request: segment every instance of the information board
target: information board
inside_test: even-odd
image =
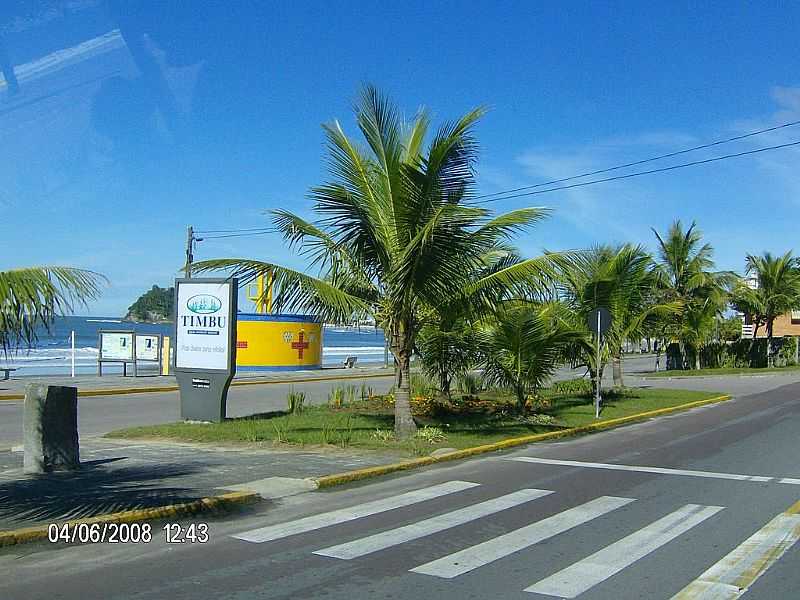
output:
[[[100,348],[99,359],[102,361],[134,361],[134,332],[100,332]]]
[[[136,358],[137,360],[146,361],[160,361],[160,344],[161,336],[152,334],[138,334],[135,336]]]
[[[175,322],[176,331],[175,352],[175,369],[226,371],[232,370],[232,342],[235,338],[235,313],[232,313],[231,296],[237,292],[231,281],[216,282],[185,280],[179,280],[176,293]]]

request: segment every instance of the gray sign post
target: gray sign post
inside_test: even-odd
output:
[[[611,315],[607,308],[603,307],[598,307],[590,313],[587,324],[592,332],[595,334],[596,349],[595,402],[595,418],[599,418],[600,411],[601,397],[600,391],[601,387],[601,377],[600,373],[601,361],[601,337],[611,325]]]
[[[221,422],[225,418],[227,393],[236,369],[236,339],[238,282],[236,278],[188,278],[175,280],[175,322],[174,369],[179,388],[182,420]]]

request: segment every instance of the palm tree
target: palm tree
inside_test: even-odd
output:
[[[575,330],[584,332],[582,338],[573,345],[573,357],[588,368],[594,380],[601,379],[607,359],[612,358],[615,386],[623,387],[622,348],[625,340],[638,337],[651,320],[659,315],[673,311],[675,305],[654,303],[652,299],[653,275],[651,268],[652,260],[641,246],[625,245],[616,247],[600,246],[588,250],[575,259],[564,261],[560,282],[560,295],[564,304],[563,318]],[[587,324],[589,316],[599,307],[608,308],[612,318],[611,326],[604,336],[600,364],[597,364],[596,353],[592,332]]]
[[[45,266],[39,267],[23,268],[0,272],[0,346],[5,354],[22,345],[31,346],[36,340],[37,332],[41,327],[49,328],[55,316],[71,312],[76,304],[83,304],[88,300],[96,298],[99,294],[100,284],[104,279],[101,275],[90,271],[66,267]]]
[[[476,332],[476,326],[482,319],[494,314],[499,303],[512,295],[523,296],[540,295],[541,282],[537,281],[530,285],[520,285],[511,289],[505,285],[496,285],[476,288],[467,287],[464,294],[457,295],[424,311],[417,350],[422,367],[428,376],[439,382],[439,391],[443,397],[449,398],[452,381],[468,372],[478,360]],[[470,276],[473,281],[477,282],[520,262],[521,258],[510,248],[498,246],[485,255],[477,271]]]
[[[472,131],[485,110],[478,108],[441,127],[425,147],[430,118],[421,110],[408,125],[402,122],[395,107],[373,87],[365,87],[355,108],[356,121],[367,147],[359,146],[347,136],[338,122],[323,126],[329,146],[329,169],[333,180],[311,190],[318,219],[310,222],[286,210],[272,210],[273,222],[291,247],[296,247],[320,273],[316,276],[263,261],[243,259],[219,259],[197,263],[197,272],[225,269],[247,281],[262,273],[272,272],[275,288],[275,310],[303,308],[332,321],[349,322],[356,316],[370,316],[386,331],[395,362],[395,432],[400,439],[413,435],[416,428],[409,407],[411,355],[428,310],[494,287],[536,280],[548,271],[548,259],[528,259],[476,280],[471,276],[481,268],[483,257],[518,231],[523,230],[547,214],[542,208],[524,208],[494,217],[488,209],[469,203],[473,189],[477,144]]]
[[[754,290],[741,281],[733,296],[733,304],[737,309],[752,316],[755,324],[766,326],[767,338],[767,366],[772,367],[772,346],[774,322],[777,317],[800,307],[800,258],[793,256],[791,250],[780,256],[774,256],[766,251],[762,256],[748,255],[746,259],[746,274],[756,276],[757,286]]]
[[[512,390],[517,400],[517,408],[520,413],[525,412],[527,396],[537,392],[553,375],[558,367],[564,360],[567,347],[582,335],[559,318],[559,311],[552,306],[513,305],[507,309],[498,311],[497,315],[486,324],[479,335],[484,380],[488,383]]]
[[[662,237],[656,230],[652,230],[658,240],[658,258],[656,268],[659,292],[663,302],[679,303],[682,309],[665,318],[663,324],[663,338],[672,337],[678,340],[682,360],[688,348],[692,349],[695,357],[695,368],[700,368],[699,359],[701,347],[709,338],[715,318],[721,316],[727,305],[728,291],[737,279],[732,272],[714,271],[713,248],[709,243],[702,243],[702,234],[694,221],[685,230],[681,221],[677,220],[671,224],[666,236]]]

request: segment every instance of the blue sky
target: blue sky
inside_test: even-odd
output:
[[[799,4],[793,3],[563,2],[316,3],[212,2],[107,2],[103,0],[52,0],[39,7],[34,1],[0,18],[0,33],[20,84],[16,95],[0,85],[0,177],[1,269],[40,264],[65,264],[98,270],[111,280],[101,299],[87,309],[94,315],[119,315],[151,284],[168,285],[182,265],[185,228],[223,229],[265,226],[264,210],[284,206],[308,215],[308,188],[325,180],[322,123],[337,118],[353,133],[350,107],[361,82],[372,82],[394,97],[409,116],[424,104],[440,122],[482,103],[492,108],[478,128],[482,151],[477,175],[481,192],[489,193],[660,154],[800,118]],[[741,270],[744,253],[793,249],[800,206],[800,150],[787,149],[711,165],[499,203],[498,209],[544,204],[555,210],[551,219],[517,241],[525,255],[613,241],[652,244],[651,226],[663,231],[674,218],[696,219],[717,252],[719,268]],[[274,235],[202,241],[196,257],[239,256],[303,266]],[[697,159],[800,139],[800,126],[689,155]]]

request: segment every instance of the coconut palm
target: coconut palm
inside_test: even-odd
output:
[[[311,190],[317,220],[311,222],[285,210],[272,211],[273,222],[289,244],[299,250],[319,272],[315,275],[262,261],[243,259],[218,259],[196,264],[198,272],[225,269],[247,281],[261,273],[273,273],[276,310],[302,309],[315,312],[327,320],[350,322],[357,316],[370,316],[386,331],[395,362],[395,432],[398,437],[409,437],[416,429],[409,407],[410,359],[427,310],[493,287],[535,280],[547,272],[547,259],[528,259],[476,280],[471,276],[481,267],[484,256],[515,233],[544,217],[546,210],[527,207],[494,217],[488,209],[468,203],[473,191],[477,144],[472,131],[485,110],[478,108],[441,127],[425,146],[430,120],[423,110],[408,124],[401,121],[397,109],[372,87],[365,87],[355,108],[356,121],[367,147],[359,146],[347,136],[338,122],[323,126],[328,141],[331,181]]]
[[[560,311],[551,305],[539,306],[524,304],[502,309],[483,327],[478,336],[482,358],[483,377],[487,383],[513,390],[520,414],[526,410],[526,401],[529,395],[535,395],[554,374],[559,365],[563,363],[568,346],[582,335],[570,327],[559,317]]]
[[[478,356],[477,350],[476,325],[480,320],[494,313],[499,303],[512,295],[530,296],[541,294],[541,282],[537,281],[532,285],[521,285],[510,289],[504,285],[474,288],[467,287],[464,294],[457,295],[425,310],[417,348],[421,366],[428,376],[438,381],[440,394],[449,398],[452,381],[465,375],[476,363]],[[477,271],[470,276],[474,282],[484,280],[489,276],[520,262],[520,258],[513,249],[499,246],[485,255]]]
[[[675,310],[675,304],[653,302],[652,294],[653,284],[652,260],[642,247],[626,245],[616,247],[598,246],[564,262],[559,285],[563,306],[562,318],[574,329],[584,334],[573,346],[573,361],[588,368],[594,380],[600,380],[609,357],[613,362],[615,386],[623,387],[622,346],[626,340],[639,337],[652,319]],[[611,325],[604,335],[599,364],[597,364],[596,351],[592,332],[587,324],[589,316],[599,307],[608,308],[612,318]]]
[[[699,369],[699,359],[701,347],[709,338],[713,329],[714,320],[722,314],[726,308],[729,290],[737,279],[733,273],[724,271],[714,271],[713,248],[710,244],[702,242],[702,233],[693,221],[687,229],[679,219],[671,224],[664,238],[653,228],[658,244],[658,257],[655,271],[658,281],[659,294],[663,302],[680,303],[682,310],[674,312],[662,321],[663,338],[671,337],[678,340],[681,357],[685,356],[687,349],[691,349],[695,357],[695,367]]]
[[[4,354],[23,345],[30,346],[35,342],[38,330],[43,327],[48,328],[56,316],[71,312],[76,304],[82,304],[99,296],[100,284],[104,279],[101,275],[90,271],[66,267],[45,266],[16,269],[0,272],[0,346]]]
[[[773,256],[769,251],[760,256],[750,255],[746,256],[746,274],[755,276],[757,285],[753,290],[741,281],[733,294],[733,304],[736,309],[751,315],[757,327],[763,324],[766,328],[767,338],[767,364],[771,368],[773,360],[772,346],[774,322],[777,317],[794,309],[800,308],[800,258],[793,256],[791,250],[780,256]]]

